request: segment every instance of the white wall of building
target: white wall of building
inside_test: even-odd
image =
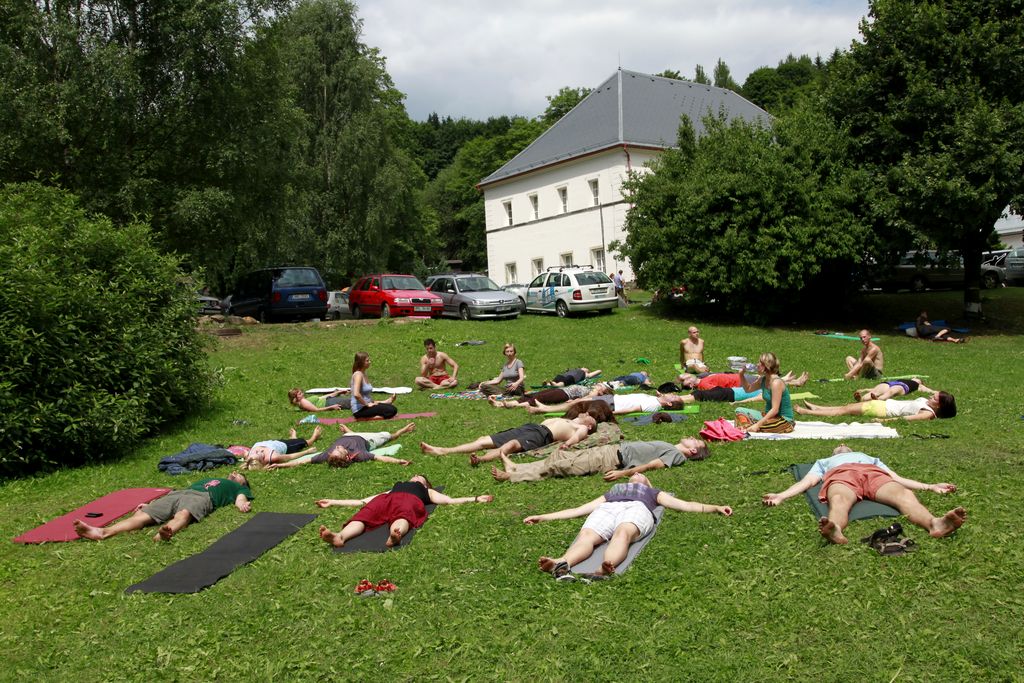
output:
[[[627,260],[618,260],[609,252],[608,245],[615,240],[625,240],[624,224],[628,206],[622,199],[621,185],[628,175],[628,168],[640,170],[657,155],[655,151],[630,149],[628,156],[622,147],[543,169],[484,188],[489,276],[502,285],[514,281],[526,283],[535,275],[534,260],[541,259],[543,268],[560,265],[568,253],[573,263],[599,266],[593,251],[604,249],[604,272],[622,270],[626,280],[633,280],[633,273]],[[593,179],[598,182],[599,205],[595,206],[590,183]],[[537,214],[535,218],[531,195],[537,195]],[[560,191],[565,190],[566,208],[563,212]],[[509,272],[509,264],[515,264],[515,274]],[[511,207],[512,219],[510,226],[507,207]]]

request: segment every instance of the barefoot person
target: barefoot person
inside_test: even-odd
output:
[[[344,424],[338,425],[342,435],[322,452],[310,458],[297,459],[268,466],[270,470],[295,467],[307,464],[315,464],[326,463],[331,467],[345,468],[354,463],[374,461],[407,466],[411,461],[371,452],[415,430],[415,424],[411,422],[395,432],[354,432]]]
[[[860,377],[867,379],[876,379],[882,377],[884,366],[884,358],[880,347],[872,341],[870,330],[862,329],[858,334],[863,346],[858,357],[847,356],[845,360],[848,371],[844,376],[845,380]]]
[[[288,391],[289,402],[300,410],[311,412],[319,412],[333,410],[339,410],[349,403],[348,395],[349,389],[342,389],[326,394],[315,394],[308,396],[301,389],[296,387]]]
[[[940,517],[933,516],[918,500],[913,490],[928,490],[941,495],[956,492],[956,486],[948,483],[926,484],[899,476],[878,459],[840,444],[831,457],[818,460],[806,476],[781,493],[764,494],[762,501],[765,506],[775,506],[822,483],[818,499],[829,504],[829,515],[819,519],[819,533],[832,543],[846,544],[849,540],[842,534],[847,525],[850,509],[859,500],[868,499],[894,507],[910,521],[925,530],[933,537],[943,537],[951,534],[965,522],[966,513],[963,507],[956,507]]]
[[[579,384],[583,382],[587,379],[592,379],[600,375],[602,371],[598,370],[592,371],[584,367],[567,369],[557,375],[551,380],[543,382],[544,386],[557,387],[566,387]]]
[[[290,429],[288,439],[282,440],[268,440],[255,443],[244,456],[242,468],[249,470],[259,470],[278,463],[285,463],[315,451],[314,445],[322,434],[322,425],[316,425],[309,440],[298,438],[295,428]]]
[[[878,422],[902,419],[909,421],[951,418],[956,416],[957,410],[954,396],[946,392],[927,389],[931,396],[908,400],[887,399],[883,400],[872,400],[839,406],[822,406],[805,401],[803,406],[797,405],[793,407],[798,414],[814,416],[835,416],[860,415],[874,418]]]
[[[765,405],[764,412],[743,408],[736,408],[736,423],[739,428],[749,432],[782,433],[792,432],[794,428],[794,415],[787,385],[779,375],[779,361],[773,353],[761,353],[757,366],[759,377],[753,382],[748,382],[741,370],[739,374],[742,390],[747,393],[760,388]]]
[[[680,365],[685,373],[703,373],[708,372],[708,367],[704,361],[704,352],[705,342],[699,335],[699,329],[695,326],[688,327],[688,336],[684,338],[680,341]]]
[[[141,505],[131,517],[117,522],[108,527],[95,527],[78,520],[73,523],[78,536],[92,540],[103,540],[119,534],[140,529],[147,526],[161,525],[153,540],[170,540],[174,535],[193,521],[198,522],[216,509],[233,503],[238,510],[244,513],[251,510],[250,500],[254,498],[246,477],[238,472],[232,472],[228,477],[203,479],[186,489],[176,490],[145,505]]]
[[[706,391],[721,388],[738,388],[741,384],[740,374],[733,372],[706,373],[701,376],[685,373],[679,375],[677,379],[681,384],[683,389]],[[802,387],[808,380],[809,374],[805,371],[798,376],[795,376],[790,371],[780,376],[788,387]],[[744,377],[751,383],[757,380],[758,375],[744,372]],[[719,399],[699,398],[695,400],[727,400]]]
[[[575,451],[567,450],[558,451],[543,460],[518,464],[514,463],[506,456],[501,456],[505,470],[492,467],[492,475],[495,480],[516,483],[540,480],[551,477],[583,476],[595,473],[603,473],[605,481],[612,481],[653,470],[680,465],[688,461],[704,460],[708,455],[708,445],[701,439],[685,437],[676,444],[660,441],[629,441]]]
[[[582,506],[545,514],[528,516],[523,521],[528,525],[549,521],[588,516],[577,538],[562,556],[554,558],[542,556],[537,563],[542,571],[550,573],[559,581],[573,581],[572,567],[590,557],[598,546],[608,543],[598,576],[610,576],[626,557],[630,545],[653,532],[655,521],[653,513],[658,505],[681,512],[708,512],[730,516],[733,510],[727,506],[708,505],[681,500],[653,486],[646,476],[638,473],[631,476],[628,483],[615,485],[605,494]]]
[[[397,413],[397,409],[393,404],[396,396],[393,394],[383,401],[374,401],[372,397],[373,388],[367,377],[367,372],[371,363],[369,355],[365,352],[357,352],[354,358],[350,383],[350,406],[354,417],[358,419],[392,419]]]
[[[429,338],[424,341],[425,353],[420,360],[420,376],[416,377],[415,384],[421,389],[437,389],[450,388],[456,386],[459,366],[452,358],[445,353],[436,351],[436,342]],[[446,370],[450,367],[451,371]]]
[[[331,532],[325,524],[319,527],[319,535],[326,542],[335,547],[343,547],[345,543],[369,530],[385,525],[389,525],[389,537],[384,545],[391,547],[397,546],[411,528],[419,528],[427,519],[426,504],[449,505],[474,502],[487,503],[493,501],[493,496],[486,494],[472,497],[452,498],[435,490],[424,475],[415,475],[407,482],[398,482],[388,491],[362,499],[322,499],[315,502],[321,508],[337,506],[362,507],[359,511],[347,521],[339,532]]]
[[[944,341],[956,343],[962,343],[964,339],[950,335],[950,329],[946,327],[937,326],[929,321],[927,311],[921,310],[915,322],[915,328],[918,338],[936,341]]]
[[[435,455],[443,455],[465,453],[471,453],[471,463],[474,467],[480,462],[493,460],[504,455],[532,450],[556,442],[568,447],[577,443],[595,430],[597,422],[590,414],[582,414],[571,420],[562,418],[550,418],[539,424],[528,423],[516,428],[479,438],[471,442],[452,447],[437,447],[421,441],[420,448],[425,453]],[[478,457],[475,452],[488,449],[484,455]]]
[[[612,409],[614,415],[624,415],[636,413],[653,413],[665,410],[674,410],[683,408],[685,404],[683,397],[675,394],[658,394],[654,396],[642,393],[626,394],[615,394],[609,384],[603,383],[598,385],[588,397],[568,401],[564,403],[548,405],[536,400],[533,405],[527,408],[528,412],[536,414],[567,411],[574,405],[583,402],[605,401]]]
[[[917,378],[912,379],[888,380],[880,383],[869,390],[860,389],[853,393],[855,401],[864,402],[875,400],[886,400],[908,395],[919,390],[933,395],[935,391],[927,387]]]

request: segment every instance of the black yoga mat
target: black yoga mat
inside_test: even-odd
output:
[[[238,528],[218,540],[205,551],[177,562],[142,582],[128,587],[126,593],[140,591],[148,593],[195,593],[214,584],[240,566],[250,563],[316,518],[314,514],[260,512]]]
[[[849,515],[849,521],[879,517],[895,517],[900,515],[899,511],[887,505],[868,500],[861,500],[854,504]],[[804,495],[809,504],[816,519],[828,516],[828,504],[817,499],[822,485],[820,483],[806,491]],[[789,470],[798,482],[812,469],[813,463],[791,464]]]
[[[398,546],[388,548],[385,544],[389,535],[389,526],[385,524],[372,530],[365,532],[361,535],[349,541],[341,548],[334,547],[334,551],[338,553],[359,552],[382,552],[399,549],[408,545],[417,530],[416,528],[410,528],[409,532],[404,535]],[[436,506],[435,504],[427,504],[425,509],[429,518]],[[443,491],[444,487],[440,486],[434,488],[439,492]]]

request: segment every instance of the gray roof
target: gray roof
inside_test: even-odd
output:
[[[770,121],[768,113],[730,90],[692,82],[661,77],[620,69],[594,90],[575,107],[511,160],[480,182],[482,186],[580,156],[624,144],[643,147],[668,148],[676,145],[680,119],[684,114],[690,119],[698,136],[704,133],[703,117],[710,112],[716,114],[722,109],[730,120],[737,117],[750,121],[759,120],[767,125]]]

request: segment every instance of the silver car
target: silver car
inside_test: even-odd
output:
[[[443,315],[457,317],[463,320],[497,318],[517,318],[520,312],[518,299],[513,295],[503,290],[486,275],[461,273],[430,276],[425,283],[428,290],[437,295],[443,300]]]

